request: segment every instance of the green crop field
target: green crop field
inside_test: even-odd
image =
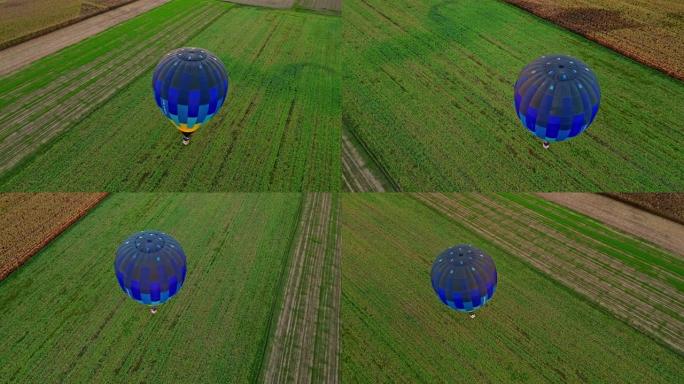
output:
[[[39,61],[19,72],[0,79],[0,112],[6,123],[0,129],[0,190],[214,191],[299,191],[338,190],[340,185],[341,57],[339,53],[341,17],[293,10],[276,10],[237,6],[225,2],[176,0]],[[182,147],[178,133],[155,106],[151,88],[152,70],[164,52],[182,46],[199,46],[214,52],[226,65],[231,81],[228,100],[218,115],[194,135],[191,145]]]
[[[680,191],[684,185],[684,153],[680,150],[684,139],[684,84],[657,71],[639,64],[611,50],[501,1],[487,0],[442,1],[432,0],[346,0],[343,15],[343,125],[356,138],[397,188],[413,191],[544,191],[579,190]],[[583,134],[568,142],[552,144],[550,150],[543,150],[541,143],[518,122],[513,105],[513,85],[522,67],[539,56],[550,53],[564,53],[583,59],[597,74],[602,90],[601,108],[595,122]]]
[[[253,382],[259,377],[272,328],[272,321],[277,315],[290,253],[298,222],[301,200],[299,194],[115,194],[111,196],[12,274],[0,283],[0,363],[0,382]],[[181,243],[187,255],[188,273],[183,289],[152,316],[146,308],[127,297],[118,286],[113,270],[114,254],[120,242],[132,233],[145,229],[157,229],[171,234]]]
[[[456,220],[435,207],[430,208],[424,196],[388,194],[345,194],[342,199],[342,309],[342,382],[451,382],[458,381],[493,382],[676,382],[684,373],[682,356],[626,324],[575,292],[534,269],[518,255],[514,255],[505,239],[498,240],[499,229],[489,236],[476,225],[478,215],[474,212],[463,214],[464,219]],[[499,279],[497,291],[491,302],[471,319],[444,306],[435,295],[430,284],[430,269],[436,255],[443,250],[458,243],[471,243],[489,253],[496,263]],[[583,231],[597,231],[595,222],[579,221],[573,225]],[[478,199],[476,195],[462,199],[464,207],[475,206]],[[516,204],[533,198],[519,197]],[[511,237],[522,228],[511,228]],[[487,198],[507,200],[509,196]],[[520,243],[526,243],[526,237],[518,237]],[[627,241],[615,234],[616,241]]]

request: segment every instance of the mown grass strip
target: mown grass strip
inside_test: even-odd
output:
[[[393,194],[344,194],[342,200],[342,237],[344,253],[342,265],[342,381],[347,382],[450,382],[466,374],[472,380],[486,382],[626,381],[669,382],[682,374],[681,356],[657,343],[530,267],[489,240],[474,233],[466,223],[458,223],[422,205],[409,196]],[[430,286],[429,271],[435,256],[444,249],[457,243],[471,243],[486,250],[495,260],[499,274],[499,286],[493,300],[472,319],[454,312],[439,302]]]

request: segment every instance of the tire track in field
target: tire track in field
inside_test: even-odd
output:
[[[353,192],[384,192],[385,190],[382,184],[373,174],[367,166],[359,153],[350,140],[346,133],[342,132],[342,171],[343,182],[346,190]]]
[[[336,230],[336,226],[331,224],[333,201],[331,193],[316,193],[305,196],[302,218],[299,224],[298,237],[292,255],[281,307],[274,335],[272,339],[263,376],[265,382],[271,383],[292,382],[302,383],[313,382],[312,373],[314,369],[322,369],[326,377],[326,382],[338,382],[337,344],[339,328],[339,253],[336,233],[331,235],[330,230]],[[315,354],[316,343],[319,339],[327,346],[325,355]],[[322,276],[331,276],[335,281],[324,281]],[[319,324],[320,319],[326,320],[329,324]],[[329,260],[325,257],[332,254],[334,260]],[[327,285],[332,283],[334,289],[327,289]],[[321,303],[332,303],[329,305],[321,305]]]
[[[684,311],[684,295],[665,281],[665,275],[658,279],[640,272],[609,255],[596,250],[595,245],[604,245],[597,240],[580,234],[578,239],[569,237],[544,224],[538,214],[525,208],[513,209],[487,196],[479,195],[475,198],[461,197],[457,199],[448,196],[435,194],[416,194],[418,200],[452,218],[463,223],[480,235],[495,243],[503,249],[527,262],[537,269],[577,292],[639,330],[652,336],[680,352],[684,351],[684,323],[681,315]]]
[[[86,76],[72,77],[67,86],[55,89],[53,85],[48,85],[52,92],[39,89],[26,96],[21,103],[14,103],[9,113],[2,111],[2,115],[7,117],[0,131],[0,136],[8,135],[0,140],[0,172],[6,171],[40,146],[74,124],[101,105],[105,101],[145,72],[154,65],[162,54],[186,40],[221,16],[224,12],[217,12],[211,5],[205,5],[165,25],[166,27],[154,36],[120,50],[121,54],[114,56],[108,62],[97,60],[87,65],[94,69],[84,73],[79,69],[74,70]],[[191,25],[191,28],[181,29],[177,25]],[[93,67],[102,62],[103,66]]]
[[[71,25],[67,26],[0,51],[0,76],[8,74],[44,57],[96,34],[159,6],[171,0],[139,0],[110,10],[105,13],[93,16]]]

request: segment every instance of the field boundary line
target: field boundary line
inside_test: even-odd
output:
[[[122,7],[139,0],[129,0],[110,7],[101,8],[95,12],[68,20],[46,27],[34,32],[8,40],[0,44],[0,51],[7,49],[33,39],[72,25],[86,20],[99,15]]]
[[[274,336],[278,319],[279,308],[281,307],[284,297],[282,294],[274,302],[269,315],[268,325],[266,332],[268,336],[264,344],[261,349],[261,357],[251,369],[251,374],[252,382],[263,382],[264,368],[264,363],[266,363],[272,347],[271,341]],[[299,231],[299,224],[304,216],[305,212],[305,208],[306,194],[300,192],[300,202],[297,211],[297,216],[291,229],[289,236],[287,251],[288,259],[278,278],[278,287],[281,293],[287,281],[287,275],[292,261],[292,257]]]
[[[172,0],[133,0],[114,8],[109,9],[92,16],[82,19],[68,25],[62,26],[42,34],[4,48],[0,50],[0,62],[3,62],[2,57],[5,56],[9,62],[0,67],[0,76],[6,76],[24,68],[34,62],[70,46],[76,44],[108,29],[114,27],[142,14],[170,2]],[[45,49],[39,54],[33,55],[27,58],[20,52],[28,52],[34,50],[36,46],[51,46],[53,42],[43,42],[37,41],[38,39],[49,40],[51,34],[56,34],[55,40],[59,42],[55,47],[49,49]],[[77,38],[65,39],[70,36],[68,28],[75,29],[79,27],[87,27],[86,23],[90,23],[97,27],[93,30],[79,38],[81,36],[77,34]],[[120,13],[125,17],[110,26],[107,21],[113,18],[110,12],[114,12],[115,15]],[[144,2],[149,2],[152,8],[141,8],[143,12],[135,12],[133,7]],[[136,14],[125,15],[126,10],[122,9],[129,6],[132,8],[131,12]],[[105,24],[106,28],[102,29],[97,25]],[[24,56],[17,60],[17,56]],[[102,19],[101,23],[98,19]],[[61,34],[65,36],[58,36]]]
[[[607,192],[601,192],[598,194],[620,202],[627,205],[631,206],[635,208],[652,214],[661,218],[675,222],[684,225],[684,220],[681,219],[673,215],[668,215],[664,212],[660,212],[656,210],[644,205],[640,205],[634,202],[627,199],[622,198],[620,195]]]
[[[504,217],[492,217],[463,205],[462,201],[445,194],[417,194],[415,198],[425,205],[439,211],[453,222],[461,223],[472,232],[491,240],[501,249],[524,262],[547,277],[579,295],[584,301],[589,302],[661,344],[678,353],[682,350],[680,334],[683,325],[680,319],[669,310],[671,306],[680,307],[676,300],[677,292],[671,293],[673,297],[660,304],[655,299],[660,297],[658,292],[650,292],[639,287],[637,283],[644,281],[657,282],[659,286],[666,285],[663,281],[653,278],[631,268],[619,260],[596,251],[596,255],[584,254],[580,248],[587,247],[578,242],[567,257],[563,258],[540,247],[534,239],[518,242],[512,241],[511,236],[501,237],[501,231],[511,220],[515,221],[515,217],[501,213]],[[611,268],[624,272],[609,281],[601,278],[603,274],[610,272]],[[490,211],[499,212],[495,206],[482,202],[471,196],[465,195]],[[621,299],[620,293],[634,292],[630,300]],[[577,263],[570,262],[573,255],[580,256]],[[539,225],[546,226],[541,221],[534,229],[543,233]],[[587,268],[592,266],[601,270],[595,273]],[[487,219],[480,222],[472,217],[473,215]],[[602,265],[603,258],[609,261],[608,265]],[[635,317],[634,313],[643,314],[644,317]],[[602,255],[601,260],[591,258]],[[659,305],[665,305],[664,309],[660,309]],[[518,214],[524,216],[524,210]],[[513,232],[512,237],[518,236]],[[510,212],[510,208],[504,208]]]
[[[276,328],[273,335],[262,377],[267,382],[310,382],[315,369],[320,366],[324,373],[335,374],[337,365],[335,357],[324,353],[321,360],[316,358],[317,340],[322,339],[328,341],[337,339],[330,329],[321,327],[319,322],[322,317],[333,324],[340,319],[326,318],[330,308],[320,304],[326,302],[331,293],[324,292],[324,276],[336,277],[335,260],[331,260],[331,239],[338,239],[329,232],[336,229],[332,219],[333,206],[336,201],[331,193],[306,193],[304,211],[298,226],[297,240],[292,252],[286,283],[283,292]],[[333,313],[338,309],[332,307]],[[336,250],[332,249],[333,256]]]
[[[608,214],[600,208],[592,209],[592,206],[583,207],[579,204],[564,200],[562,196],[558,196],[554,193],[536,193],[537,196],[547,201],[558,205],[603,224],[608,228],[619,233],[635,237],[658,248],[662,248],[675,253],[684,258],[684,239],[673,234],[673,241],[669,242],[664,239],[633,227],[629,222],[634,212],[625,211],[621,214]],[[604,194],[579,193],[583,199],[593,199],[598,206],[603,199],[605,204],[614,203],[617,209],[611,211],[619,210],[621,204],[630,210],[635,211],[643,215],[639,219],[649,224],[648,230],[656,229],[651,227],[661,222],[658,226],[658,233],[665,233],[678,230],[684,237],[684,225],[658,214],[653,213],[634,204],[630,204],[620,199],[615,199]],[[668,232],[663,226],[670,226]],[[578,193],[563,193],[574,195]]]
[[[637,55],[621,49],[614,44],[598,37],[591,36],[584,32],[567,27],[549,18],[546,18],[534,10],[525,8],[524,6],[507,0],[502,0],[506,4],[512,6],[543,21],[547,22],[599,45],[617,53],[624,57],[644,66],[655,70],[667,76],[684,82],[684,73],[680,73],[676,70],[666,68],[666,66],[653,63],[641,58]]]
[[[34,247],[24,252],[22,256],[18,257],[16,262],[11,265],[7,268],[0,269],[0,283],[19,268],[30,260],[43,249],[48,246],[51,242],[57,238],[98,206],[110,195],[106,192],[99,192],[93,200],[83,207],[72,217],[60,226],[56,228],[46,237]]]
[[[51,146],[62,138],[64,133],[72,128],[102,108],[107,102],[117,95],[131,87],[134,83],[148,72],[157,63],[151,63],[147,66],[144,66],[139,74],[129,78],[127,82],[119,87],[115,87],[110,94],[109,94],[90,109],[84,108],[86,110],[75,120],[72,118],[64,118],[64,121],[51,121],[46,127],[50,127],[61,122],[66,126],[56,132],[48,129],[41,133],[45,136],[51,132],[56,133],[47,137],[42,137],[38,136],[40,142],[35,146],[36,136],[32,134],[32,140],[28,145],[25,141],[19,142],[25,146],[34,145],[31,151],[25,153],[17,158],[10,159],[0,167],[0,185],[5,183],[21,170],[23,166],[39,155],[49,150]],[[193,34],[187,36],[187,39],[182,39],[183,43],[187,42],[203,31],[211,25],[219,18],[232,9],[232,7],[214,13],[209,18],[205,25],[196,30]],[[211,13],[211,6],[207,6],[206,10],[191,17],[201,16]],[[97,83],[97,79],[93,79],[90,83],[83,85],[84,88]],[[7,138],[0,142],[0,147],[6,146]],[[70,111],[79,110],[79,104]],[[9,136],[18,134],[18,131]],[[78,93],[83,92],[81,89]]]
[[[351,142],[356,141],[361,147],[354,146],[359,153],[363,152],[380,171],[384,177],[384,179],[391,187],[392,191],[397,192],[401,192],[401,187],[391,176],[389,172],[365,143],[355,132],[351,125],[352,123],[350,119],[346,117],[343,110],[342,117],[342,135],[346,133],[352,138]],[[377,175],[373,174],[377,179]]]

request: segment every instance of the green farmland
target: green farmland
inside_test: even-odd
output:
[[[214,1],[175,0],[100,34],[45,58],[18,72],[0,79],[0,113],[5,123],[0,129],[0,189],[8,191],[62,190],[75,191],[327,191],[340,189],[341,57],[339,53],[341,17],[307,11],[263,9]],[[226,65],[231,81],[228,100],[218,115],[196,133],[189,147],[180,146],[180,135],[155,106],[150,83],[153,68],[164,53],[179,46],[199,46],[214,52]]]
[[[256,381],[265,365],[264,360],[286,277],[289,256],[297,228],[302,198],[299,194],[114,194],[43,249],[28,262],[0,283],[0,363],[0,382],[36,382],[47,383],[70,382],[241,382]],[[130,234],[145,229],[155,229],[167,232],[179,240],[187,254],[188,274],[184,285],[178,295],[162,305],[153,317],[146,308],[127,297],[118,286],[113,270],[114,254],[120,242]]]
[[[511,196],[470,195],[466,196],[375,194],[344,194],[342,201],[342,317],[342,382],[355,382],[615,382],[671,383],[684,375],[684,362],[681,355],[619,319],[566,284],[560,284],[553,274],[542,273],[530,265],[543,266],[518,254],[515,248],[543,244],[536,227],[550,220],[558,227],[572,214],[557,207],[541,204],[544,215],[533,222],[517,223],[511,218],[496,217],[496,213],[477,213],[495,202],[507,210],[539,199],[525,195]],[[499,279],[497,291],[492,301],[471,319],[444,306],[435,295],[430,284],[430,269],[436,254],[458,243],[471,243],[489,253],[496,263]],[[622,254],[641,256],[639,260],[630,260],[629,265],[653,262],[641,254],[648,251],[650,257],[681,267],[681,263],[645,244],[633,244],[635,240],[598,226],[593,220],[576,220],[571,229],[563,229],[562,234],[576,240],[570,244],[561,243],[563,249],[579,249],[587,244],[609,255],[616,250],[603,250],[604,244],[629,244]],[[510,231],[479,225],[482,216],[501,222]],[[660,274],[658,263],[654,262],[651,271]],[[599,301],[611,301],[607,295]],[[629,267],[622,272],[629,275]]]
[[[440,1],[434,0],[346,0],[343,15],[343,125],[381,170],[379,178],[387,178],[396,189],[411,191],[627,191],[680,191],[684,186],[684,129],[684,84],[657,71],[639,64],[611,50],[501,1],[487,0]],[[518,120],[513,105],[513,85],[522,67],[539,56],[550,53],[565,53],[582,59],[596,72],[602,89],[601,109],[593,126],[572,141],[553,144],[548,151]]]

